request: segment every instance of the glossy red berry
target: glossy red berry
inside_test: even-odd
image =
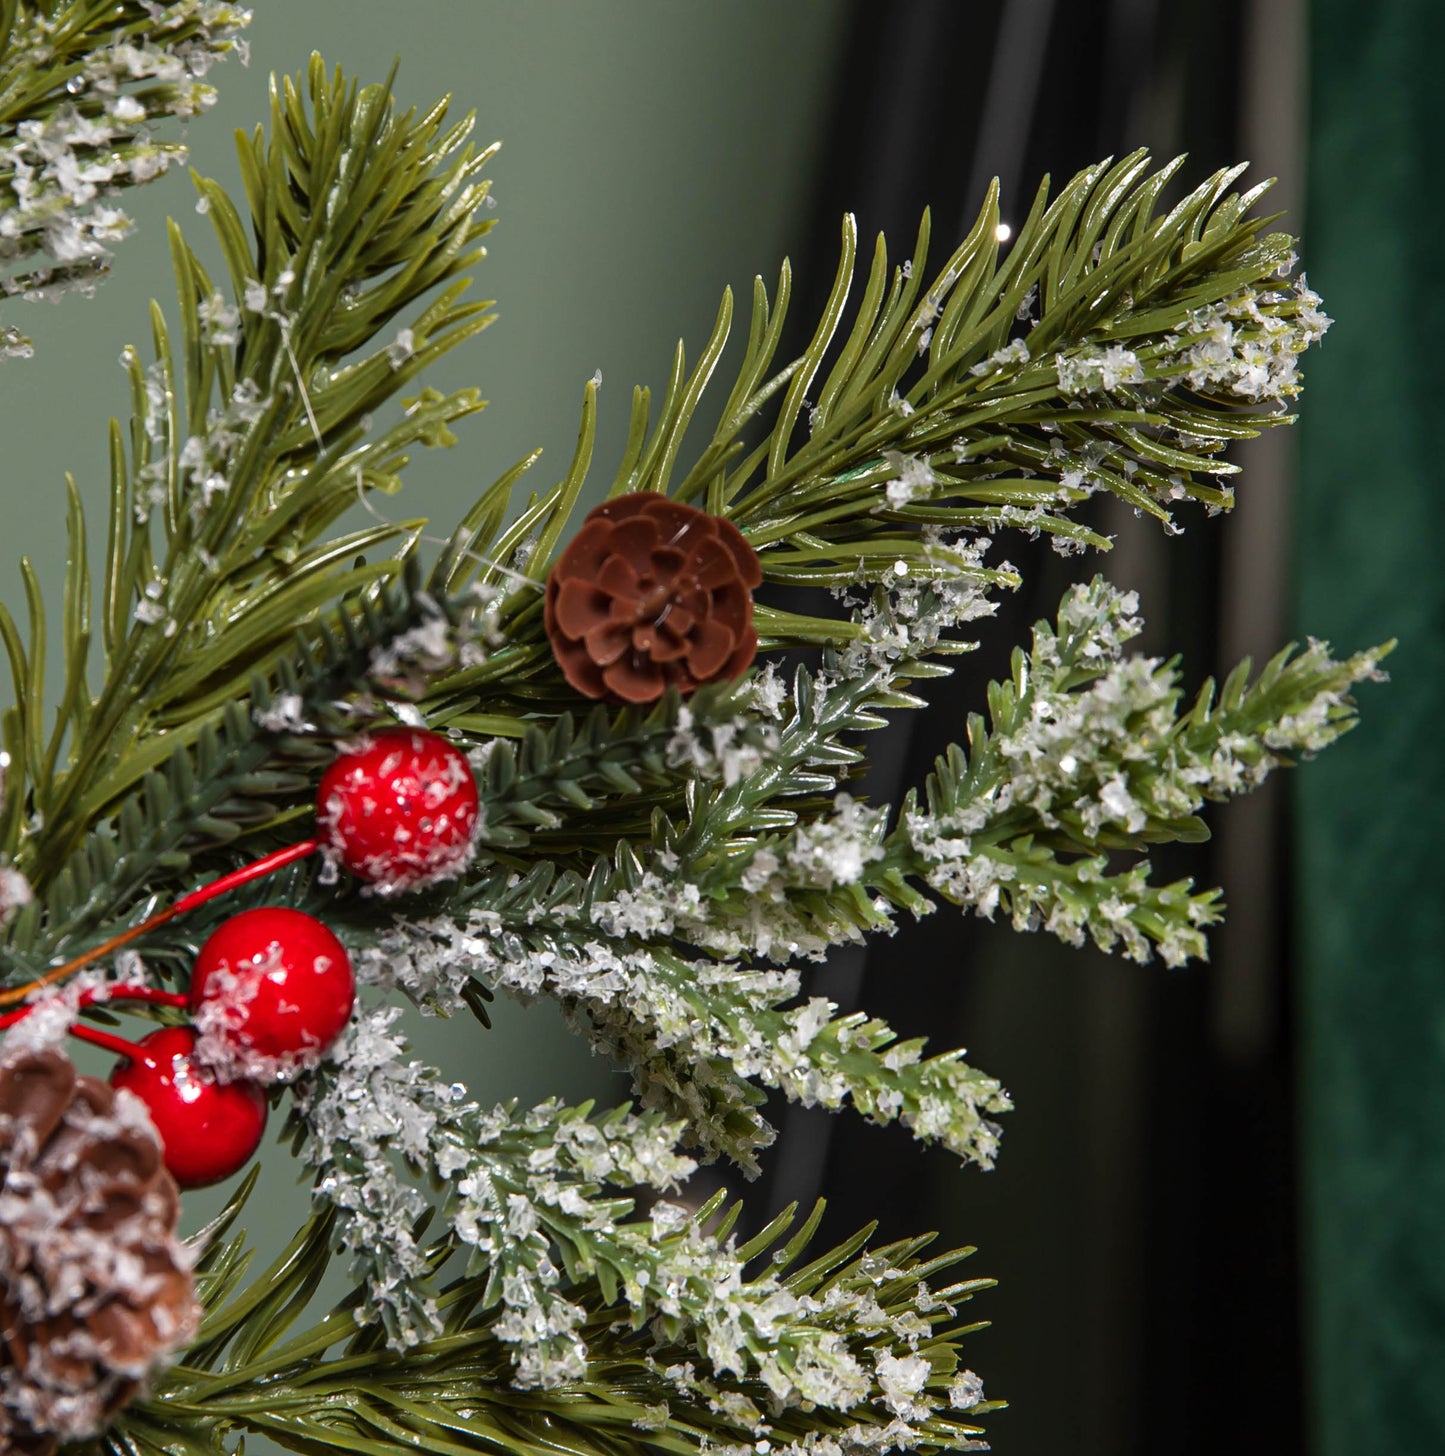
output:
[[[202,947],[193,968],[189,1003],[200,1038],[199,1057],[223,1078],[283,1079],[316,1064],[345,1028],[354,1002],[355,980],[345,947],[324,923],[305,913],[285,907],[263,907],[239,913],[219,926]]]
[[[479,805],[478,789],[466,756],[450,741],[427,730],[389,727],[369,733],[356,748],[342,753],[323,774],[318,793],[317,814],[322,840],[352,873],[386,891],[411,890],[457,875],[470,858]]]
[[[110,1077],[111,1086],[134,1093],[145,1105],[163,1145],[165,1165],[181,1188],[202,1188],[231,1176],[247,1163],[259,1145],[266,1124],[268,1108],[264,1092],[257,1082],[243,1080],[221,1083],[195,1059],[196,1035],[188,1028],[164,1028],[147,1035],[138,1045],[134,1056],[116,1066]]]

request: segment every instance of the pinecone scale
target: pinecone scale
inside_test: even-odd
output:
[[[134,1396],[154,1369],[194,1336],[199,1316],[186,1249],[175,1234],[180,1202],[175,1184],[163,1167],[161,1146],[142,1105],[133,1097],[79,1073],[59,1050],[20,1048],[0,1056],[0,1428],[0,1450],[48,1454],[61,1439],[76,1439],[96,1433]]]

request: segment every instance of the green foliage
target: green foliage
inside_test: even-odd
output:
[[[929,226],[925,215],[913,257],[892,271],[880,236],[852,325],[841,334],[856,258],[856,226],[847,218],[835,283],[806,353],[779,368],[775,362],[792,287],[785,263],[772,301],[759,278],[744,353],[717,422],[680,479],[680,463],[731,332],[734,300],[725,293],[713,332],[690,372],[680,343],[659,416],[652,422],[649,391],[635,390],[628,441],[609,491],[663,490],[734,519],[760,554],[765,579],[776,584],[843,586],[910,575],[1000,586],[1017,580],[1007,564],[992,570],[950,544],[951,534],[1012,529],[1051,535],[1061,547],[1108,549],[1108,541],[1067,513],[1101,488],[1172,527],[1173,503],[1188,499],[1226,510],[1233,495],[1211,481],[1238,469],[1219,457],[1225,446],[1290,418],[1269,408],[1295,392],[1294,356],[1327,325],[1307,288],[1291,293],[1281,281],[1293,266],[1292,238],[1268,233],[1249,210],[1262,191],[1230,193],[1240,168],[1221,170],[1162,214],[1159,200],[1182,158],[1151,174],[1146,152],[1079,173],[1049,202],[1046,182],[1005,258],[999,256],[997,197],[992,191],[972,231],[925,290]],[[500,587],[519,547],[530,570],[551,558],[590,469],[597,403],[588,386],[575,458],[566,478],[506,527],[501,482],[477,513],[466,546],[486,557],[477,579]],[[506,643],[487,663],[436,684],[439,704],[456,692],[520,714],[566,700],[542,636],[536,601],[514,592],[499,618]],[[857,634],[851,623],[763,607],[757,615],[765,649],[842,644]],[[1098,368],[1109,350],[1127,350],[1126,367]]]
[[[1138,631],[1137,601],[1096,580],[1067,594],[1055,625],[1037,623],[1032,651],[1014,650],[1012,678],[988,690],[989,722],[970,716],[967,751],[955,744],[938,762],[926,786],[927,813],[910,794],[879,863],[923,878],[944,897],[990,915],[1001,907],[1021,930],[1043,926],[1075,945],[1085,939],[1147,961],[1152,943],[1170,965],[1207,954],[1202,928],[1220,919],[1219,891],[1195,892],[1189,880],[1156,888],[1144,859],[1120,868],[1117,851],[1143,854],[1151,845],[1208,838],[1200,807],[1256,788],[1273,769],[1323,749],[1356,724],[1352,685],[1382,678],[1378,665],[1393,643],[1335,662],[1322,642],[1280,651],[1251,683],[1248,659],[1236,666],[1218,693],[1209,679],[1184,711],[1178,662],[1121,656],[1121,645]]]
[[[1138,152],[1041,191],[1010,249],[1000,252],[996,192],[942,269],[926,282],[929,219],[901,268],[878,240],[851,317],[857,237],[849,219],[833,288],[801,356],[779,363],[792,274],[754,289],[748,334],[714,425],[699,423],[707,390],[727,355],[732,296],[691,369],[680,344],[657,418],[641,389],[610,491],[661,490],[733,519],[758,551],[769,588],[826,586],[843,598],[835,615],[805,615],[773,593],[756,608],[765,664],[744,678],[641,709],[580,708],[549,651],[538,587],[571,532],[593,461],[597,388],[586,386],[576,450],[560,481],[512,506],[533,452],[484,490],[423,575],[420,520],[336,533],[349,505],[398,490],[412,448],[452,444],[451,425],[482,407],[476,390],[441,396],[421,376],[492,317],[463,296],[486,230],[484,163],[444,107],[402,112],[386,86],[359,87],[314,58],[303,77],[272,83],[269,127],[238,138],[244,201],[196,178],[225,274],[219,284],[174,224],[175,330],[153,304],[150,357],[127,350],[132,419],[112,425],[108,531],[97,603],[78,491],[70,484],[60,701],[43,703],[47,641],[40,582],[25,563],[28,633],[0,608],[16,701],[5,713],[0,875],[34,888],[29,904],[5,903],[4,976],[12,990],[247,853],[295,838],[333,744],[379,719],[431,723],[472,754],[483,802],[474,859],[460,878],[400,903],[297,868],[271,890],[326,917],[348,943],[371,998],[399,990],[428,1012],[484,1011],[491,993],[553,997],[633,1078],[644,1110],[476,1108],[387,1033],[397,1008],[365,1006],[332,1059],[293,1092],[294,1149],[315,1168],[315,1214],[276,1263],[250,1283],[245,1236],[226,1237],[246,1189],[207,1239],[197,1274],[207,1318],[196,1343],[102,1439],[114,1453],[216,1455],[229,1433],[263,1433],[295,1450],[568,1452],[806,1450],[965,1448],[987,1403],[957,1366],[957,1307],[987,1281],[923,1288],[963,1255],[923,1259],[924,1238],[865,1252],[866,1232],[793,1273],[820,1215],[768,1260],[793,1211],[741,1249],[729,1237],[738,1210],[638,1211],[630,1189],[668,1190],[693,1166],[681,1144],[754,1172],[769,1140],[763,1090],[889,1122],[987,1166],[1008,1101],[997,1081],[873,1018],[802,997],[797,963],[947,902],[1141,957],[1202,955],[1218,892],[1150,882],[1149,846],[1204,835],[1200,808],[1329,743],[1355,721],[1349,686],[1376,675],[1382,648],[1335,663],[1318,643],[1184,702],[1177,665],[1124,655],[1137,604],[1099,580],[1071,592],[923,786],[894,813],[840,793],[866,761],[861,736],[913,708],[1018,576],[983,533],[1045,533],[1061,550],[1105,549],[1085,502],[1107,491],[1172,528],[1175,502],[1227,509],[1225,446],[1283,418],[1300,354],[1329,323],[1230,169],[1166,205],[1172,174]],[[18,260],[59,236],[26,193],[25,125],[54,122],[88,159],[88,125],[126,120],[95,59],[126,36],[154,41],[136,103],[148,118],[200,103],[166,68],[226,49],[237,14],[202,2],[156,7],[0,4],[9,39],[0,80],[0,208],[26,219]],[[167,968],[225,911],[215,905],[139,946]],[[318,1321],[309,1307],[338,1245],[352,1253],[352,1292]],[[141,141],[110,136],[131,181]]]
[[[730,719],[744,711],[752,694],[747,687],[732,683],[704,686],[686,708],[674,690],[650,710],[629,708],[612,715],[600,704],[579,721],[565,711],[545,725],[527,724],[515,743],[499,736],[490,746],[478,777],[483,822],[477,842],[488,849],[516,851],[532,848],[551,857],[562,855],[579,836],[615,840],[624,827],[617,814],[619,798],[631,802],[638,833],[645,832],[654,807],[668,805],[675,797],[680,763],[668,759],[683,722],[699,716],[709,721]],[[739,752],[767,741],[757,725],[750,725],[735,747]],[[588,831],[586,816],[609,808],[604,829]]]
[[[276,695],[260,675],[252,679],[249,700],[230,701],[181,730],[154,737],[127,768],[140,775],[140,792],[126,796],[108,832],[92,833],[17,916],[3,953],[11,969],[35,977],[54,959],[79,953],[108,935],[166,882],[180,880],[213,858],[209,852],[259,828],[285,827],[277,809],[312,800],[315,774],[332,758],[335,740],[350,733],[352,724],[336,705],[375,686],[370,676],[377,648],[439,614],[442,605],[417,589],[415,567],[374,593],[344,603],[299,636],[290,659],[278,664]],[[306,734],[266,725],[282,695],[292,700],[291,714],[306,723]],[[12,818],[18,798],[5,806]]]
[[[114,432],[111,522],[101,616],[106,683],[95,697],[87,685],[92,616],[81,511],[73,495],[64,638],[67,683],[48,733],[42,703],[45,637],[38,585],[29,576],[30,639],[0,616],[17,689],[5,740],[11,756],[5,850],[40,887],[152,767],[158,734],[192,734],[282,661],[293,621],[391,574],[416,546],[421,524],[379,525],[328,541],[327,528],[360,491],[397,489],[407,444],[448,442],[447,423],[477,406],[470,391],[445,401],[425,391],[391,430],[367,438],[374,410],[434,358],[489,321],[480,305],[461,305],[453,283],[389,346],[375,347],[387,322],[425,291],[463,271],[488,225],[472,216],[486,193],[460,127],[444,131],[441,110],[398,118],[387,93],[327,79],[318,59],[309,72],[310,111],[292,82],[273,92],[272,139],[242,139],[240,151],[256,243],[217,184],[198,183],[225,254],[232,302],[213,288],[198,258],[172,230],[183,322],[181,369],[157,311],[154,366],[129,353],[134,401],[129,460]],[[1187,435],[1197,469],[1216,469],[1220,444],[1271,419],[1203,394],[1174,398],[1164,363],[1098,401],[1063,395],[1056,363],[993,359],[1032,291],[1041,311],[1028,337],[1079,354],[1117,340],[1162,351],[1161,309],[1203,310],[1269,279],[1288,250],[1286,238],[1261,240],[1222,172],[1160,219],[1153,210],[1171,167],[1149,177],[1139,155],[1077,177],[1049,207],[1042,194],[1006,263],[998,262],[993,200],[920,304],[927,224],[911,264],[888,277],[881,241],[851,333],[835,341],[853,268],[851,240],[810,351],[770,377],[789,285],[786,269],[774,308],[759,287],[747,349],[717,431],[676,490],[731,514],[756,543],[769,579],[783,583],[941,577],[982,592],[1017,579],[947,540],[947,531],[1013,524],[1095,541],[1085,527],[1039,510],[1039,485],[1013,471],[1038,472],[1047,430],[1069,445],[1052,465],[1062,480],[1075,448],[1094,445],[1093,483],[1152,502],[1197,491],[1177,448],[1166,480],[1140,452],[1138,430]],[[571,702],[544,641],[535,591],[506,574],[505,561],[546,562],[562,541],[591,459],[596,393],[589,385],[576,455],[566,477],[507,524],[507,501],[530,456],[483,494],[432,571],[433,586],[455,593],[474,575],[497,602],[492,651],[429,682],[423,710],[477,741],[531,735],[533,761],[566,726],[527,723]],[[644,390],[614,489],[665,488],[724,342],[732,305],[725,300],[717,331],[690,376],[679,365],[657,427],[648,435]],[[759,608],[765,647],[858,643],[866,624]],[[793,445],[806,380],[817,376],[831,345],[837,349],[806,444]],[[631,833],[658,799],[637,799],[618,777],[612,753],[612,799],[630,798],[631,818],[588,833]],[[786,389],[764,441],[739,462],[740,434]],[[564,770],[553,785],[575,810],[596,809],[600,797]],[[896,673],[861,716],[916,704]],[[885,488],[909,460],[929,478],[902,504]],[[917,677],[932,671],[923,659],[964,645],[945,632],[912,657]],[[1289,320],[1300,305],[1267,298],[1267,318]],[[1050,483],[1049,499],[1068,505],[1083,491]],[[834,764],[858,756],[832,734]],[[393,558],[350,564],[401,542]],[[556,813],[537,803],[533,829]],[[510,773],[504,749],[493,775]]]
[[[372,1332],[357,1330],[353,1298],[312,1324],[301,1320],[329,1262],[330,1217],[319,1214],[300,1230],[288,1249],[248,1286],[240,1286],[251,1256],[244,1234],[224,1237],[249,1189],[242,1189],[210,1236],[197,1270],[209,1313],[185,1363],[157,1378],[150,1396],[128,1409],[104,1443],[114,1454],[211,1452],[216,1420],[298,1450],[494,1452],[531,1456],[543,1449],[607,1456],[642,1445],[673,1452],[694,1451],[702,1441],[731,1447],[755,1440],[750,1413],[770,1407],[770,1393],[756,1363],[738,1374],[698,1362],[688,1390],[662,1372],[699,1360],[682,1327],[639,1335],[615,1286],[583,1277],[571,1293],[587,1312],[582,1334],[593,1355],[586,1378],[562,1390],[517,1390],[506,1385],[508,1361],[481,1275],[451,1279],[439,1293],[442,1333],[398,1356],[378,1349]],[[947,1411],[949,1387],[958,1373],[958,1340],[981,1326],[961,1321],[958,1309],[993,1281],[978,1279],[936,1283],[973,1252],[970,1248],[924,1258],[931,1235],[868,1249],[871,1228],[800,1265],[821,1217],[821,1205],[795,1233],[791,1206],[737,1253],[798,1300],[836,1311],[821,1327],[835,1327],[865,1361],[887,1351],[886,1321],[911,1318],[927,1331],[917,1349],[930,1368],[921,1402],[943,1405],[923,1423],[930,1444],[952,1449],[983,1432],[975,1419],[1000,1403],[983,1402],[966,1415]],[[882,1429],[891,1418],[876,1387],[852,1411],[822,1420],[786,1408],[772,1417],[776,1441],[842,1434],[853,1424]],[[715,1247],[726,1241],[739,1209],[723,1210],[720,1194],[671,1238],[682,1241],[694,1230]],[[877,1330],[851,1326],[846,1317],[862,1300],[877,1310]],[[428,1250],[433,1267],[441,1268],[449,1245],[445,1235]]]
[[[163,4],[129,0],[0,0],[0,33],[4,47],[0,84],[0,205],[8,223],[0,253],[0,294],[30,300],[55,297],[77,288],[88,292],[105,272],[110,245],[130,230],[129,218],[110,203],[126,187],[150,181],[186,157],[182,144],[155,140],[151,128],[170,119],[190,117],[211,105],[215,91],[200,79],[214,61],[245,46],[236,36],[251,17],[243,8],[210,0],[177,0]],[[0,357],[33,353],[31,343],[12,325],[0,330]]]
[[[481,255],[476,243],[491,225],[474,217],[487,189],[477,173],[489,156],[466,147],[469,122],[446,128],[444,107],[399,115],[387,89],[329,79],[318,57],[303,81],[272,86],[272,136],[238,139],[254,243],[236,208],[214,182],[196,183],[224,251],[233,297],[228,303],[174,225],[170,231],[182,323],[179,361],[160,311],[153,308],[154,365],[128,350],[134,412],[128,439],[113,425],[110,523],[100,612],[104,683],[93,696],[87,682],[94,634],[83,518],[72,490],[64,640],[66,688],[47,734],[43,698],[45,627],[38,586],[26,565],[31,627],[25,642],[6,612],[0,619],[17,691],[5,728],[11,804],[25,799],[39,827],[25,836],[13,811],[4,849],[42,887],[94,825],[111,816],[149,770],[164,736],[197,733],[288,653],[296,627],[330,603],[397,575],[421,527],[381,525],[322,541],[326,529],[367,490],[395,491],[410,446],[449,444],[449,423],[481,407],[473,390],[445,398],[423,389],[389,428],[376,428],[372,416],[433,361],[490,322],[484,305],[461,302],[466,280],[452,281]],[[389,321],[441,285],[399,336],[380,341]],[[362,555],[384,547],[396,552],[368,565]]]

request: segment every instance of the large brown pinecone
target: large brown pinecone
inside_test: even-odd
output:
[[[545,625],[557,660],[568,682],[586,696],[636,704],[655,702],[672,685],[687,693],[706,681],[736,678],[749,666],[757,650],[751,591],[762,581],[757,556],[737,528],[729,521],[653,492],[637,492],[613,498],[591,511],[550,572],[545,599]]]
[[[179,1203],[175,1182],[163,1167],[161,1145],[141,1102],[77,1071],[58,1049],[7,1049],[0,1056],[0,1415],[0,1450],[48,1454],[59,1440],[96,1433],[131,1397],[154,1368],[194,1335],[199,1315],[186,1251],[175,1234]]]

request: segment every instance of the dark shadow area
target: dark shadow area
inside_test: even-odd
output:
[[[887,1238],[937,1228],[943,1245],[977,1244],[972,1273],[1000,1279],[968,1312],[994,1324],[969,1342],[989,1393],[1014,1404],[991,1422],[994,1450],[1019,1456],[1137,1456],[1232,1451],[1302,1453],[1293,1080],[1282,907],[1288,869],[1278,848],[1256,883],[1232,883],[1220,841],[1156,853],[1158,875],[1225,885],[1227,899],[1248,908],[1251,944],[1230,943],[1250,978],[1246,1032],[1221,1013],[1216,967],[1143,967],[943,911],[864,951],[846,951],[810,979],[809,991],[887,1018],[903,1036],[927,1034],[934,1049],[966,1045],[972,1063],[1001,1078],[1014,1097],[997,1171],[985,1174],[851,1117],[777,1108],[783,1132],[755,1208],[828,1198],[823,1236],[840,1238],[875,1217]],[[910,252],[921,209],[933,207],[936,266],[972,222],[988,178],[1002,177],[1004,219],[1021,219],[1044,172],[1060,182],[1099,158],[1147,144],[1161,160],[1186,150],[1185,187],[1244,155],[1240,118],[1247,16],[1244,0],[1220,4],[1119,0],[979,6],[925,0],[889,11],[850,4],[852,36],[814,209],[815,229],[794,310],[800,331],[818,316],[842,212],[858,214],[861,250],[883,229],[896,259]],[[1149,628],[1139,650],[1184,655],[1189,688],[1222,669],[1223,615],[1251,610],[1226,594],[1253,589],[1225,571],[1223,541],[1232,524],[1189,513],[1182,542],[1116,508],[1103,517],[1117,547],[1110,555],[1064,561],[1040,544],[1010,536],[994,548],[1022,569],[1025,584],[981,632],[983,645],[949,680],[929,685],[932,710],[870,741],[869,797],[888,800],[920,782],[1038,617],[1052,616],[1066,584],[1096,571],[1139,591]],[[1276,846],[1283,843],[1278,797],[1255,807]],[[1239,451],[1241,492],[1252,487],[1249,444]],[[941,170],[940,156],[974,158],[972,166]]]

